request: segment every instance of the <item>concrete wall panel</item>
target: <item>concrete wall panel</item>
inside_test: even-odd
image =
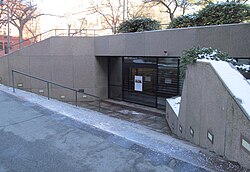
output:
[[[3,84],[9,84],[9,80],[8,65],[8,59],[5,57],[0,57],[0,83]]]
[[[229,48],[229,53],[231,56],[240,57],[250,57],[250,48],[245,48],[250,46],[250,24],[240,24],[238,25],[237,25],[230,27],[230,37]]]
[[[165,32],[165,34],[162,34],[162,32],[150,32],[146,34],[145,35],[145,54],[148,55],[157,55],[161,56],[165,55],[164,51],[166,50],[170,51],[167,48],[167,39],[169,35],[169,32]]]
[[[125,35],[125,46],[126,50],[124,51],[126,51],[125,55],[128,56],[136,56],[134,55],[144,56],[145,54],[145,33],[129,33]],[[111,44],[110,46],[112,46]]]
[[[67,38],[69,37],[54,37],[50,38],[50,52],[51,56],[66,56],[71,57],[73,53],[73,48],[72,41],[74,40]]]
[[[104,98],[108,98],[108,66],[108,59],[106,58],[96,58],[95,69],[96,69],[95,72],[96,79],[95,84],[96,84],[95,86],[97,89],[96,95],[100,95],[100,97]]]
[[[57,83],[61,84],[65,86],[73,88],[74,79],[73,60],[71,57],[67,56],[53,56],[52,63],[53,63],[52,72],[52,80]]]
[[[197,39],[198,45],[202,47],[209,47],[216,48],[224,52],[229,52],[230,34],[230,27],[225,27],[221,26],[215,27],[216,26],[212,26],[210,27],[198,28],[196,29]]]
[[[78,89],[83,88],[92,87],[96,86],[95,85],[94,81],[96,76],[95,75],[95,64],[93,58],[93,56],[89,56],[85,55],[83,56],[74,56],[74,87]]]
[[[72,38],[71,44],[72,50],[72,55],[74,56],[91,55],[93,56],[94,52],[94,38],[88,38],[88,37],[83,39],[79,37],[75,37],[77,38]],[[79,48],[80,47],[82,48]]]
[[[11,77],[11,70],[15,70],[27,73],[29,74],[30,72],[30,60],[29,56],[8,56],[9,58],[9,76]],[[17,88],[17,84],[20,83],[24,86],[21,88],[30,89],[31,87],[31,81],[29,77],[23,76],[19,74],[16,74],[14,75],[15,79],[15,85]],[[11,83],[12,85],[12,80]],[[9,79],[11,80],[11,78]]]
[[[196,38],[196,29],[183,29],[177,30],[179,29],[175,29],[171,30],[164,31],[167,32],[167,47],[168,55],[171,56],[180,56],[182,53],[182,51],[190,48],[197,45]]]
[[[110,55],[115,56],[123,56],[125,53],[125,35],[123,34],[121,35],[114,35],[109,37],[109,49],[111,53]]]
[[[35,43],[37,44],[33,44],[29,47],[31,48],[23,48],[21,51],[20,49],[20,54],[22,55],[37,56],[41,55],[48,56],[50,55],[50,39],[47,39],[41,42]]]
[[[109,42],[109,36],[103,36],[99,37],[96,37],[94,42],[95,50],[95,55],[98,56],[103,56],[112,54],[112,52],[110,52],[109,47],[110,47]],[[112,45],[115,46],[117,45]]]
[[[248,152],[242,148],[241,143],[241,136],[243,136],[249,143],[250,139],[250,121],[245,117],[247,116],[241,115],[244,113],[238,108],[234,108],[238,106],[236,102],[232,100],[228,103],[227,114],[226,137],[225,144],[225,155],[227,158],[237,162],[240,162],[240,164],[250,169],[250,162],[249,164],[250,156],[250,152]]]
[[[178,133],[178,135],[200,146],[208,149],[228,158],[229,160],[236,161],[245,167],[250,168],[249,164],[250,152],[244,150],[241,145],[241,136],[245,137],[249,142],[250,138],[250,122],[242,110],[239,104],[237,104],[230,92],[218,76],[215,71],[209,63],[203,63],[198,63],[188,66],[187,73],[182,94],[182,99],[180,109],[180,113],[178,119],[178,123],[184,125],[185,131],[185,135]],[[190,125],[194,130],[194,137],[192,138],[190,134]],[[213,138],[212,141],[208,138]],[[208,131],[210,136],[208,137]]]

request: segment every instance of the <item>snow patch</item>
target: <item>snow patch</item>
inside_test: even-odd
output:
[[[177,97],[175,98],[171,98],[167,99],[167,101],[172,108],[178,118],[180,106],[181,101],[181,97]]]
[[[234,66],[241,70],[248,71],[250,71],[250,65],[242,64],[243,65],[238,65]]]

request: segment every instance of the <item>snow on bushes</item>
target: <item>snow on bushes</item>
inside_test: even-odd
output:
[[[224,61],[228,62],[232,64],[239,70],[246,72],[250,72],[250,65],[242,64],[237,64],[237,61],[232,58],[229,57],[228,54],[221,51],[220,50],[209,47],[210,48],[202,47],[194,47],[184,51],[180,60],[180,74],[183,79],[185,76],[186,67],[187,65],[195,62],[199,59],[213,60],[218,61]]]

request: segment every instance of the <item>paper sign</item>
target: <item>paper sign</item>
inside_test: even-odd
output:
[[[134,81],[135,85],[134,89],[136,90],[134,91],[142,91],[143,83],[143,77],[141,76],[137,76],[135,75]]]

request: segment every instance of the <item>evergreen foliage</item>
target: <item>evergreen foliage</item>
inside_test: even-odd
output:
[[[185,76],[186,67],[187,65],[195,62],[199,59],[203,59],[219,61],[225,61],[233,63],[231,64],[236,64],[235,60],[229,57],[227,53],[224,53],[217,49],[211,48],[212,47],[208,48],[202,47],[204,48],[198,47],[194,47],[184,51],[180,60],[180,72],[181,78],[184,78]]]
[[[160,22],[156,20],[149,18],[134,18],[126,21],[125,21],[119,25],[118,29],[118,33],[138,32],[154,30],[159,30],[160,28]]]
[[[228,2],[230,3],[224,3],[214,4],[212,3],[208,5],[197,13],[192,15],[186,15],[175,18],[170,24],[169,28],[178,28],[185,27],[200,26],[213,25],[226,24],[239,23],[246,22],[250,21],[250,6],[246,4],[242,4],[233,2]]]

